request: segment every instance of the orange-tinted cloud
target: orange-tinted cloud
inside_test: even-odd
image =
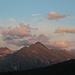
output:
[[[47,41],[49,42],[44,42],[42,43],[51,48],[64,48],[62,49],[67,48],[69,47],[69,44],[67,42],[63,41],[57,41],[51,42]]]
[[[58,28],[55,32],[56,33],[75,33],[75,28],[66,28],[60,27],[62,28]]]
[[[56,41],[58,42],[54,42],[55,46],[57,46],[61,48],[68,48],[69,45],[67,45],[69,44],[64,41]]]
[[[49,20],[59,19],[63,18],[67,18],[69,16],[65,14],[57,14],[56,12],[52,11],[53,12],[49,12],[47,16]]]

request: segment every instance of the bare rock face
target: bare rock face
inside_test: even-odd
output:
[[[65,50],[53,50],[49,49],[41,43],[39,42],[38,42],[34,44],[29,47],[26,47],[26,46],[15,52],[9,55],[6,55],[2,61],[1,59],[0,66],[0,71],[13,71],[16,70],[14,71],[21,70],[26,70],[34,68],[38,68],[47,66],[60,62],[72,59],[75,59],[75,54],[72,53]]]

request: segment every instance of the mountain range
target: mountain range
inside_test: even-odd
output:
[[[35,42],[37,43],[31,45],[28,47],[26,47],[26,46],[17,51],[13,52],[10,50],[6,53],[5,52],[5,56],[1,59],[0,64],[0,72],[16,71],[25,70],[33,69],[37,68],[44,67],[59,63],[60,62],[66,61],[71,59],[75,59],[75,54],[67,51],[65,50],[60,49],[62,50],[60,50],[48,49],[46,46],[39,42]]]

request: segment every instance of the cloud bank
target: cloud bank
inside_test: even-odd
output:
[[[36,28],[32,28],[28,25],[26,25],[22,23],[20,25],[14,28],[12,27],[5,28],[1,30],[1,33],[4,39],[6,40],[17,39],[21,38],[28,37],[32,36],[31,33],[32,30],[36,30]]]
[[[64,41],[52,41],[50,40],[51,38],[52,37],[45,34],[40,34],[36,35],[38,34],[32,35],[32,31],[35,30],[39,31],[36,29],[38,28],[34,28],[30,27],[29,23],[28,25],[27,25],[23,23],[20,23],[20,25],[15,27],[8,27],[6,28],[0,27],[0,31],[2,36],[3,42],[5,41],[8,45],[14,45],[19,47],[24,46],[28,46],[37,42],[41,42],[42,43],[48,47],[51,48],[58,49],[63,48],[61,49],[66,49],[70,47],[71,47],[71,46],[73,42],[72,40],[68,41],[70,40]],[[59,33],[60,32],[61,33],[65,33],[63,32],[70,33],[75,33],[75,29],[69,28],[59,28],[54,32]]]

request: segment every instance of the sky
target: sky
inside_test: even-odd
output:
[[[24,46],[28,46],[32,44],[33,44],[38,41],[42,43],[48,47],[51,48],[60,49],[60,48],[68,50],[75,49],[75,9],[74,11],[75,4],[75,0],[0,0],[0,47],[7,47],[13,50],[17,50]]]

